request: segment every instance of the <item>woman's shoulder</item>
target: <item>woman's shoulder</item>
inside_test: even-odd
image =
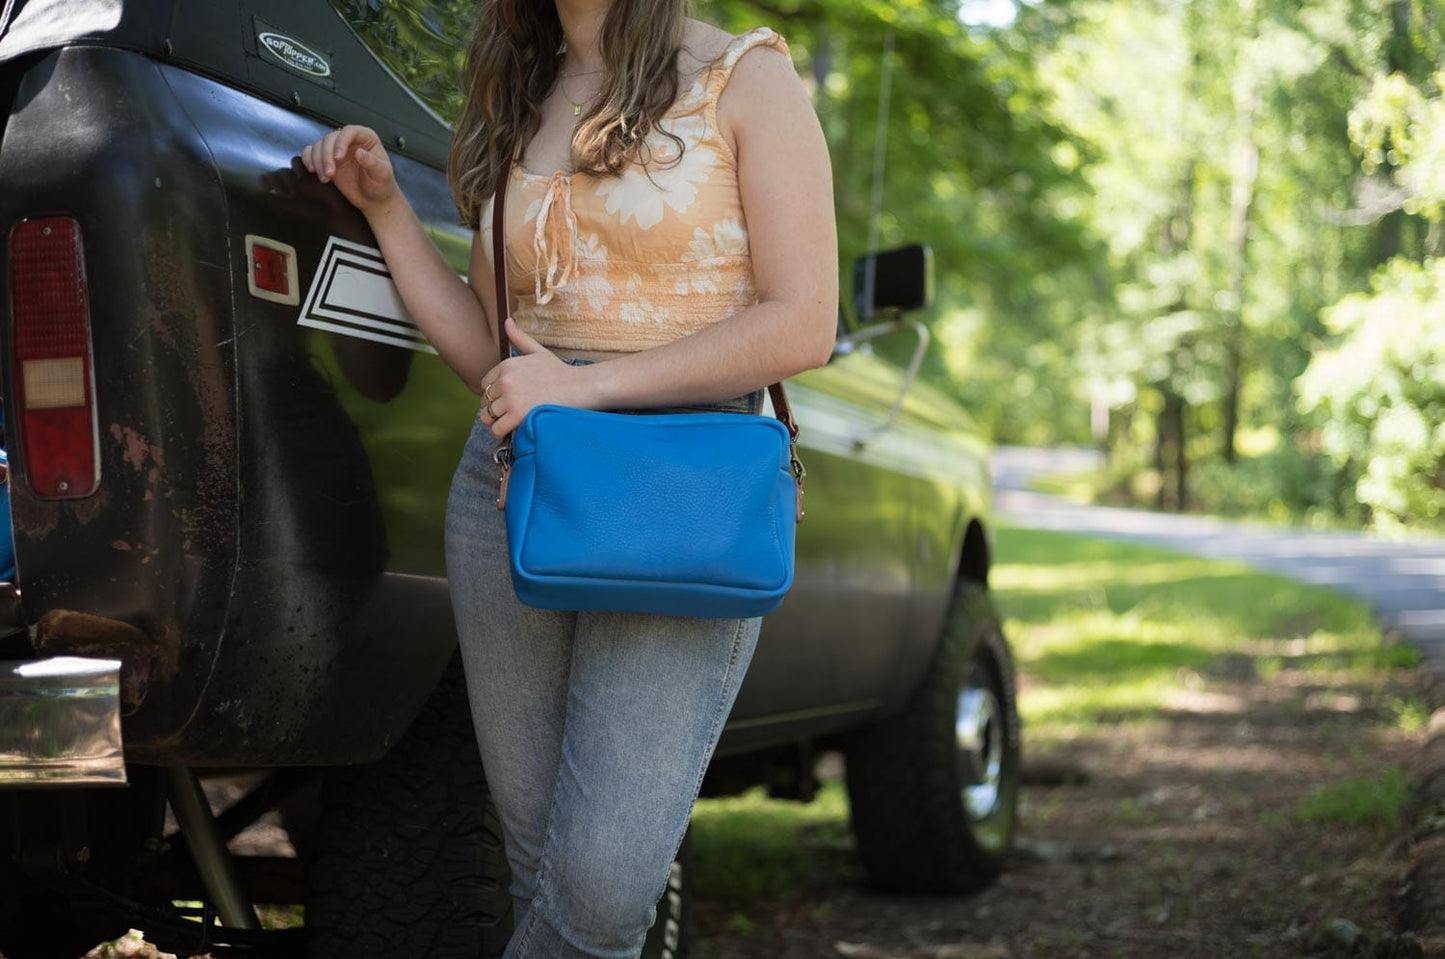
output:
[[[685,22],[685,29],[678,60],[679,70],[685,80],[700,77],[703,73],[730,72],[733,63],[744,53],[755,46],[771,46],[786,52],[787,47],[781,36],[768,27],[757,27],[739,34],[732,34],[711,24],[689,18]]]
[[[684,76],[693,76],[705,70],[723,56],[737,37],[714,25],[688,17],[685,22],[683,39],[679,51],[678,66]]]

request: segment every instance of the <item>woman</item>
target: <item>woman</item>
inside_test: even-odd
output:
[[[836,242],[829,163],[819,124],[778,35],[763,28],[735,37],[685,16],[686,0],[484,0],[469,53],[467,105],[453,142],[449,173],[459,211],[475,231],[469,283],[459,283],[397,188],[383,147],[372,130],[349,125],[304,148],[302,162],[365,213],[409,311],[446,362],[484,401],[454,479],[448,507],[447,564],[478,740],[503,827],[516,909],[508,959],[638,956],[706,767],[757,640],[759,619],[725,620],[628,613],[567,613],[523,607],[512,592],[493,451],[535,405],[549,403],[599,409],[760,409],[762,387],[828,361],[836,317]],[[491,251],[492,197],[505,187],[510,358],[498,363]]]

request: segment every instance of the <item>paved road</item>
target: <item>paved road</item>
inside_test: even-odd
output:
[[[1384,627],[1417,645],[1437,675],[1445,675],[1445,537],[1398,540],[1348,532],[1317,532],[1241,522],[1076,504],[1061,497],[1032,493],[1025,488],[1032,477],[1049,473],[1082,470],[1097,462],[1098,454],[1089,450],[1038,450],[1003,447],[994,452],[995,511],[1008,522],[1028,528],[1060,530],[1149,543],[1197,555],[1240,560],[1257,567],[1354,595],[1370,603]]]

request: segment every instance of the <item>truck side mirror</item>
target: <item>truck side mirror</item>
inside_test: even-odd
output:
[[[931,304],[933,297],[933,260],[931,248],[924,244],[914,244],[897,249],[867,254],[855,261],[854,278],[854,302],[855,314],[859,322],[866,322],[887,311],[907,312],[925,308]]]

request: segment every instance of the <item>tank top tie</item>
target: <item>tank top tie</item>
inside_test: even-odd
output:
[[[577,226],[571,203],[571,179],[559,170],[551,176],[537,214],[533,240],[533,248],[540,268],[535,272],[535,304],[546,304],[552,299],[553,293],[567,283],[575,267]]]

